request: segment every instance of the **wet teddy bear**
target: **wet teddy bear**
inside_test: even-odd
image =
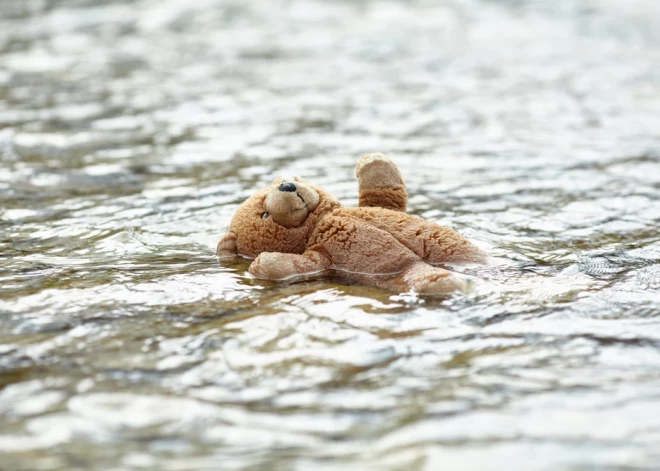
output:
[[[404,182],[396,165],[380,152],[363,156],[359,161],[356,170],[359,186],[359,207],[346,208],[322,189],[300,178],[276,179],[269,187],[254,194],[239,207],[230,224],[229,232],[222,237],[217,246],[217,255],[221,257],[238,255],[254,259],[248,271],[258,279],[297,281],[337,276],[349,282],[381,287],[396,293],[412,291],[425,295],[440,294],[466,289],[467,283],[464,278],[435,265],[447,262],[486,263],[486,254],[455,231],[406,213],[407,195]]]

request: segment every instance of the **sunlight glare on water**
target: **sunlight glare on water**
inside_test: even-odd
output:
[[[0,470],[418,469],[493,470],[659,469],[660,423],[660,7],[655,0],[534,1],[492,0],[322,2],[311,0],[248,2],[236,0],[0,0]],[[350,206],[358,203],[354,166],[360,154],[383,150],[399,164],[410,191],[410,212],[460,231],[490,254],[489,267],[454,267],[477,280],[470,294],[434,300],[330,281],[281,285],[247,276],[248,260],[217,262],[213,249],[241,201],[280,175],[300,175],[321,186]]]

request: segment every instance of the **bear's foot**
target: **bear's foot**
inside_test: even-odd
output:
[[[455,292],[467,292],[469,285],[468,280],[456,274],[444,269],[438,267],[434,267],[423,262],[417,262],[393,279],[389,281],[385,287],[391,290],[400,292],[411,291],[424,295],[443,295]]]
[[[451,272],[446,273],[430,274],[421,278],[410,284],[413,292],[414,291],[424,295],[445,294],[453,292],[467,292],[469,284],[467,280]]]
[[[359,160],[356,169],[359,186],[359,207],[379,207],[406,212],[407,196],[404,182],[398,167],[387,157],[381,153],[372,153],[364,156]]]

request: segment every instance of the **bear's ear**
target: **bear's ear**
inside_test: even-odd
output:
[[[236,244],[237,235],[233,232],[230,231],[222,236],[217,246],[216,253],[220,258],[224,258],[233,257],[237,255],[237,242]]]

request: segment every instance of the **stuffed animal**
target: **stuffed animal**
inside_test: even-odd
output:
[[[241,204],[231,222],[229,232],[222,237],[217,246],[217,255],[221,257],[238,255],[254,259],[248,271],[257,278],[296,281],[337,276],[349,282],[376,286],[398,293],[413,291],[424,295],[443,294],[467,288],[467,280],[436,265],[446,262],[463,262],[486,263],[486,254],[455,231],[406,213],[407,195],[404,182],[396,165],[380,152],[362,156],[357,165],[356,172],[359,184],[359,208],[345,208],[324,190],[300,178],[286,179],[278,178],[267,188],[256,193]]]

